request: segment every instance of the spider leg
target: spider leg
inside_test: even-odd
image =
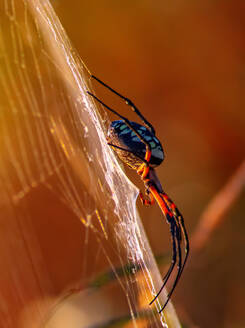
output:
[[[177,274],[175,280],[171,289],[169,293],[168,292],[167,300],[166,300],[164,305],[163,306],[160,310],[159,313],[160,313],[164,310],[168,303],[173,293],[181,275],[182,271],[182,259],[181,242],[181,233],[177,224],[176,227],[176,232],[177,248],[178,258],[179,258],[177,266]]]
[[[149,191],[147,188],[145,192],[146,194],[148,199],[145,199],[143,196],[142,192],[139,193],[139,196],[141,201],[143,205],[148,206],[153,205],[155,201],[154,197],[153,196]]]
[[[139,172],[138,174],[140,175],[142,179],[145,179],[147,176],[149,172],[149,164],[152,152],[151,153],[151,148],[150,143],[143,138],[135,128],[134,130],[134,128],[128,119],[120,114],[116,111],[107,105],[103,102],[97,97],[93,94],[91,92],[87,91],[87,93],[91,96],[106,108],[113,113],[122,119],[126,124],[146,146],[145,159],[144,163],[142,163],[142,165],[138,170],[137,172]],[[143,173],[141,173],[141,168],[143,168]]]
[[[147,155],[147,151],[151,151],[151,147],[149,143],[144,139],[132,125],[128,119],[120,114],[116,111],[107,105],[103,102],[97,97],[93,94],[91,92],[87,91],[87,93],[91,96],[106,108],[113,113],[122,119],[126,124],[137,136],[145,145],[146,147],[146,153]]]
[[[156,300],[164,288],[175,266],[176,262],[177,255],[176,248],[176,232],[175,234],[176,227],[175,223],[171,218],[170,221],[170,228],[172,243],[172,262],[166,274],[163,279],[164,282],[163,283],[159,291],[158,292],[149,304],[150,305]]]
[[[166,193],[161,194],[166,201],[166,202],[171,205],[171,208],[174,213],[176,218],[177,218],[179,225],[181,228],[183,234],[185,246],[185,256],[182,267],[181,272],[181,274],[185,266],[189,253],[189,240],[186,228],[185,227],[184,219],[182,215],[174,203],[169,197]]]
[[[126,102],[126,104],[130,106],[133,111],[137,114],[148,129],[155,135],[155,130],[151,124],[146,119],[137,108],[131,100],[126,97],[125,97],[116,91],[108,85],[102,81],[98,78],[93,75],[91,75],[91,78],[95,79],[98,82],[105,87],[118,96]]]
[[[150,185],[149,190],[153,195],[158,204],[166,218],[170,226],[174,224],[175,229],[171,228],[171,235],[173,240],[174,238],[177,244],[177,248],[178,264],[177,268],[178,268],[177,274],[175,280],[164,305],[161,309],[159,313],[163,311],[169,301],[182,273],[184,265],[185,265],[187,257],[189,250],[189,245],[188,240],[187,233],[183,224],[183,217],[181,216],[182,219],[179,218],[180,213],[175,205],[169,198],[165,193],[159,193],[154,185]],[[181,231],[183,231],[184,237],[187,244],[186,248],[187,250],[187,254],[182,265],[182,261],[181,238]],[[150,304],[154,302],[166,284],[173,270],[172,265],[171,265],[167,273],[164,278],[165,280],[160,290],[153,300],[152,300]],[[174,230],[174,235],[173,233]]]
[[[145,162],[141,164],[141,165],[137,170],[137,175],[138,173],[141,177],[143,181],[147,178],[150,168],[149,167],[149,163],[151,155],[151,151],[149,150],[147,150],[145,156]]]
[[[178,209],[174,203],[168,196],[167,194],[163,193],[162,196],[169,207],[169,203],[170,204],[171,212],[173,213],[174,217],[177,221],[177,226],[176,224],[177,229],[176,234],[178,250],[179,261],[178,262],[178,271],[173,285],[169,293],[166,301],[164,305],[159,312],[160,313],[162,312],[168,303],[175,288],[179,280],[185,266],[188,257],[189,251],[189,244],[188,235],[185,226],[183,217]],[[182,232],[184,237],[185,245],[185,257],[183,263],[182,262],[181,237],[181,230]]]
[[[189,241],[187,231],[185,227],[184,220],[181,214],[179,217],[179,219],[181,228],[184,236],[185,248],[185,256],[184,261],[182,267],[182,272],[184,268],[189,254]]]

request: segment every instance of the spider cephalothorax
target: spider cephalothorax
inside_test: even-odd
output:
[[[171,275],[177,262],[177,273],[174,281],[166,300],[159,313],[166,307],[183,271],[189,252],[189,244],[187,232],[184,223],[183,217],[174,203],[164,191],[154,169],[157,166],[161,164],[164,158],[164,153],[160,141],[156,138],[154,127],[145,118],[132,102],[131,100],[123,96],[106,84],[94,76],[90,76],[125,101],[138,116],[144,125],[132,122],[104,103],[93,94],[89,92],[87,93],[90,95],[110,111],[119,117],[122,120],[113,121],[109,127],[107,139],[108,145],[112,147],[122,161],[132,168],[136,170],[145,185],[147,198],[146,200],[140,192],[140,199],[144,205],[152,205],[156,200],[170,227],[172,246],[172,259],[171,264],[163,280],[163,285],[150,303],[151,304],[155,301],[165,286]],[[181,243],[183,238],[185,245],[185,256],[182,260],[182,252]]]

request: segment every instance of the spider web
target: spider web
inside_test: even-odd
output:
[[[91,88],[88,71],[75,52],[49,2],[34,0],[3,0],[0,5],[0,82],[1,90],[0,105],[0,181],[1,199],[0,260],[2,271],[0,278],[0,321],[4,327],[74,327],[107,327],[115,325],[126,327],[180,327],[171,303],[160,316],[157,312],[161,307],[161,298],[152,306],[147,305],[162,282],[135,206],[138,190],[127,178],[114,155],[106,143],[105,133],[108,120],[103,110],[98,111],[95,104],[85,91]],[[67,285],[59,289],[55,283],[59,279],[60,271],[51,274],[45,258],[44,243],[35,228],[41,212],[51,207],[52,213],[45,228],[48,233],[55,221],[62,221],[62,215],[57,207],[52,207],[56,200],[64,212],[69,210],[70,226],[74,225],[73,216],[80,222],[80,237],[75,248],[81,248],[82,257],[77,259],[79,279],[71,279]],[[52,243],[47,246],[50,251],[58,242],[60,233],[56,232]],[[32,198],[42,190],[44,196]],[[63,253],[67,245],[58,250]],[[40,220],[46,223],[44,214]]]

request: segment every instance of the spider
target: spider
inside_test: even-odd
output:
[[[108,144],[117,154],[119,158],[131,168],[137,171],[143,182],[145,187],[146,198],[144,198],[142,193],[139,194],[142,204],[148,206],[153,205],[156,200],[170,227],[171,240],[172,246],[172,260],[168,270],[163,279],[163,283],[160,289],[150,303],[149,306],[156,300],[167,283],[177,262],[177,273],[175,279],[164,304],[158,313],[160,313],[164,310],[170,299],[180,278],[187,260],[189,252],[189,244],[188,235],[185,226],[183,217],[175,204],[164,191],[158,178],[155,171],[155,167],[159,166],[164,159],[164,152],[161,143],[156,137],[154,127],[150,124],[133,103],[130,99],[126,98],[96,77],[92,74],[91,77],[122,99],[133,110],[143,123],[144,126],[129,120],[107,105],[89,91],[86,92],[111,112],[121,119],[114,121],[110,124],[107,138]],[[181,249],[182,238],[184,239],[185,247],[185,256],[182,260],[182,247]]]

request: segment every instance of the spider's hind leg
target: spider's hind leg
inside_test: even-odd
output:
[[[129,120],[107,105],[96,96],[92,93],[89,91],[86,92],[97,101],[111,112],[113,113],[123,120],[128,127],[133,131],[140,140],[141,142],[145,144],[146,148],[146,153],[145,158],[148,163],[149,163],[151,155],[151,147],[149,142],[143,138],[139,132],[134,128]],[[121,147],[116,147],[119,148]],[[149,156],[149,161],[148,159]]]
[[[155,135],[155,130],[150,122],[149,123],[146,119],[141,113],[138,109],[130,99],[122,95],[105,83],[98,78],[93,75],[91,75],[91,78],[95,79],[95,80],[108,89],[119,97],[124,100],[126,104],[130,106],[133,111],[137,114],[144,124],[151,132],[151,133]]]

